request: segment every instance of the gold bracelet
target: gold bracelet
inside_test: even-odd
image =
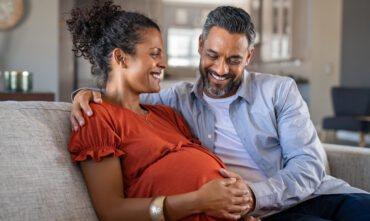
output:
[[[151,220],[152,221],[165,221],[164,212],[164,202],[166,198],[166,196],[159,196],[155,198],[151,201],[151,202],[149,206],[149,213]]]

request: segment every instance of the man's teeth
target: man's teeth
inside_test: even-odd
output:
[[[216,75],[212,73],[211,75],[217,80],[224,80],[227,78],[225,77],[221,77]]]
[[[157,79],[160,79],[160,74],[152,74],[153,77]]]

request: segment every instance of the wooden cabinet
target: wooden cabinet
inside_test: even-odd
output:
[[[292,58],[292,4],[293,0],[264,0],[262,4],[262,40],[261,57],[262,61],[271,61],[288,60]]]
[[[42,92],[32,92],[28,93],[18,92],[0,92],[0,101],[12,100],[17,101],[54,101],[55,97],[54,93]]]

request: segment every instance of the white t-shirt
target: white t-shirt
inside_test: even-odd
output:
[[[267,177],[263,171],[258,167],[247,151],[236,132],[230,118],[229,111],[230,104],[238,98],[236,94],[232,96],[225,98],[217,99],[208,97],[207,95],[203,93],[203,97],[208,104],[215,117],[215,153],[225,164],[229,170],[238,174],[241,175],[246,183],[252,183],[261,181],[266,179]]]

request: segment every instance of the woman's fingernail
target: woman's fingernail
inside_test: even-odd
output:
[[[92,112],[91,111],[87,111],[87,115],[90,116],[92,115]]]
[[[77,131],[78,130],[78,126],[74,126],[74,131]]]

